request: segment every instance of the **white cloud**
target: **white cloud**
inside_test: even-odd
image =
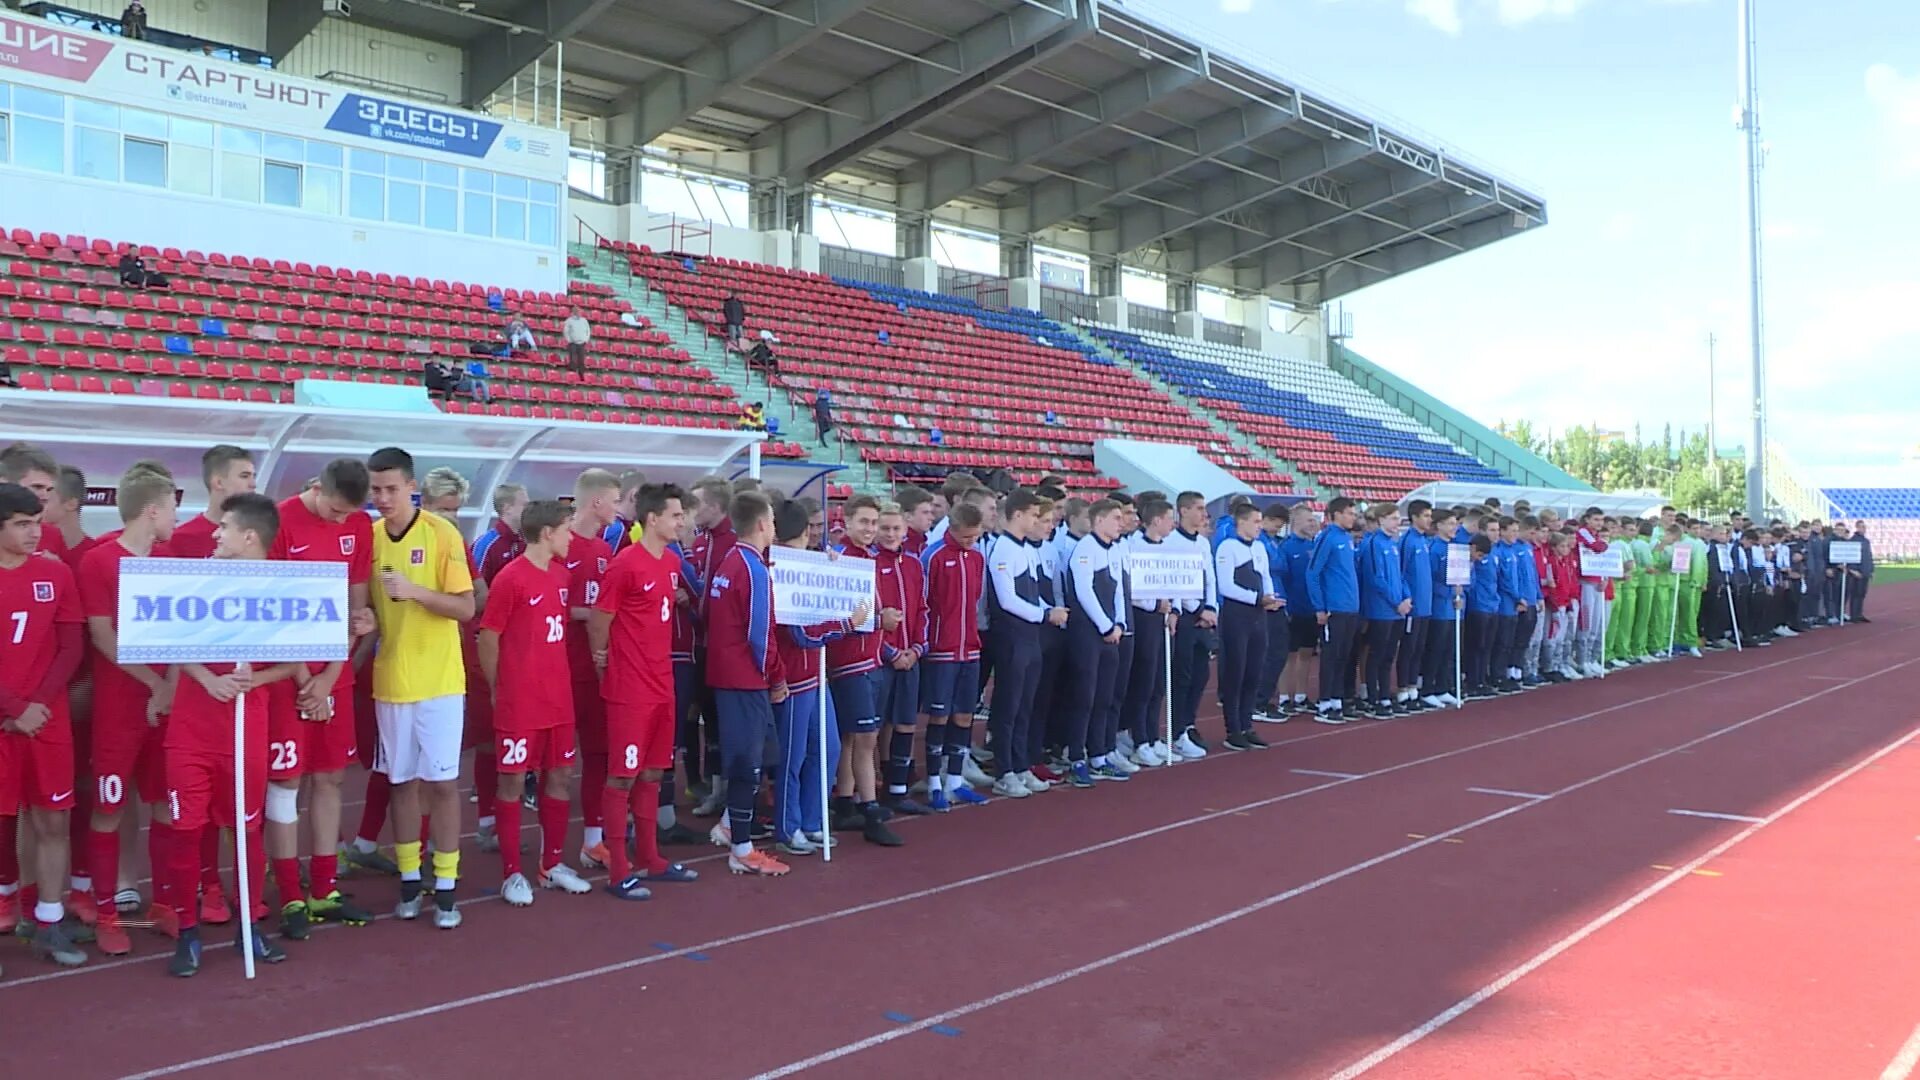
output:
[[[1458,0],[1407,0],[1406,9],[1413,16],[1427,22],[1443,32],[1452,35],[1458,35],[1462,29],[1462,20]]]
[[[1497,0],[1496,9],[1498,20],[1507,25],[1519,25],[1544,17],[1568,18],[1587,4],[1589,0]]]
[[[1247,14],[1253,9],[1253,0],[1220,0],[1219,6],[1222,13],[1227,14]]]
[[[1892,164],[1901,173],[1920,172],[1920,75],[1904,75],[1889,64],[1877,63],[1866,68],[1864,82],[1867,99],[1879,118]]]

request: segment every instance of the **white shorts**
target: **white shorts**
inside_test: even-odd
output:
[[[451,695],[414,702],[404,703],[374,702],[379,738],[374,770],[385,774],[393,784],[417,781],[440,782],[456,781],[460,775],[466,699],[464,695]]]

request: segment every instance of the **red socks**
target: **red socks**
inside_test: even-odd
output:
[[[92,875],[92,885],[96,904],[103,917],[116,910],[113,900],[117,885],[120,849],[120,837],[117,829],[105,831],[89,829],[87,836],[88,865]]]
[[[17,885],[20,881],[20,868],[17,843],[19,818],[15,816],[0,817],[0,885]]]
[[[601,796],[598,809],[606,835],[604,844],[608,854],[609,881],[615,884],[624,881],[632,872],[625,840],[626,826],[630,800],[633,792],[608,785],[599,789]],[[594,800],[583,799],[583,804]]]
[[[601,827],[611,832],[613,822],[619,817],[619,824],[625,824],[621,811],[607,811],[606,807],[615,805],[624,806],[624,792],[619,803],[608,802],[594,795],[606,789],[608,756],[604,753],[583,753],[581,789],[582,799],[583,825],[587,827]],[[609,844],[609,851],[614,846]]]
[[[336,850],[330,850],[323,854],[316,853],[310,857],[310,873],[309,894],[313,897],[325,899],[337,890],[337,876],[338,856]]]
[[[635,782],[630,803],[635,823],[635,865],[651,874],[663,872],[667,865],[660,855],[658,849],[659,783],[640,780]]]
[[[274,877],[280,900],[282,905],[306,899],[300,879],[300,863],[297,857],[292,858],[276,858],[272,860]],[[250,860],[255,853],[249,850]],[[257,891],[253,896],[258,897]]]
[[[390,784],[386,774],[378,772],[369,772],[361,822],[356,837],[372,842],[377,841],[384,827],[388,814],[390,798]]]
[[[522,813],[522,802],[518,799],[495,799],[496,833],[499,840],[503,881],[515,874],[523,872],[520,845]]]
[[[544,872],[563,861],[571,805],[570,799],[554,798],[543,794],[539,799],[538,812],[542,838],[540,867]],[[506,834],[502,833],[503,852],[506,844]],[[514,837],[517,845],[517,830]]]
[[[200,856],[201,884],[215,888],[220,885],[220,872],[221,836],[219,826],[208,825],[201,834],[199,854]]]
[[[155,821],[149,825],[148,843],[150,867],[157,868],[172,865],[175,858],[183,858],[191,869],[184,879],[155,872],[153,905],[161,907],[176,907],[175,888],[176,881],[183,881],[191,885],[198,877],[200,858],[198,841],[180,845],[179,834],[170,825]],[[189,888],[188,892],[197,907],[197,888]],[[176,847],[185,847],[185,855],[175,856]]]
[[[264,919],[267,913],[267,907],[264,900],[265,876],[265,859],[263,828],[258,823],[247,830],[248,859],[246,869],[252,910],[249,914],[252,921],[257,923]]]

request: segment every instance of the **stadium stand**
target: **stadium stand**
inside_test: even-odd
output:
[[[1414,486],[1438,480],[1504,483],[1503,475],[1467,455],[1324,366],[1240,348],[1145,331],[1133,332],[1088,322],[1081,327],[1097,341],[1198,400],[1256,438],[1262,446],[1313,474],[1322,484],[1361,499],[1398,498]]]
[[[1920,488],[1902,487],[1826,487],[1819,490],[1828,503],[1827,515],[1831,520],[1864,521],[1878,559],[1913,559],[1920,556]]]
[[[1104,436],[1190,443],[1257,491],[1290,493],[1293,477],[1275,473],[1267,462],[1248,460],[1199,417],[1123,369],[1063,345],[1041,344],[1027,324],[981,322],[965,300],[921,294],[911,303],[902,291],[878,294],[822,275],[730,260],[667,256],[642,245],[605,243],[610,250],[631,260],[632,270],[713,337],[725,335],[720,306],[730,289],[738,292],[749,306],[748,337],[769,329],[779,337],[777,386],[805,401],[821,386],[830,389],[844,436],[857,446],[863,459],[901,476],[958,468],[1007,467],[1025,479],[1056,470],[1084,489],[1112,488],[1116,482],[1096,475],[1091,444]]]
[[[741,412],[732,391],[602,286],[574,282],[565,295],[442,281],[219,253],[210,254],[14,228],[0,235],[0,353],[21,388],[201,399],[291,403],[293,382],[304,379],[419,385],[427,358],[487,362],[493,398],[489,404],[457,399],[444,403],[449,412],[579,421],[732,428]],[[579,306],[593,325],[595,342],[584,377],[571,372],[557,346],[569,306]],[[476,357],[471,346],[500,342],[509,313],[525,318],[542,348],[501,358]],[[122,289],[113,264],[126,249],[138,251],[172,286],[148,291]],[[763,451],[774,457],[805,457],[798,445],[779,441]]]

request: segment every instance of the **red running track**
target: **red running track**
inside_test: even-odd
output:
[[[849,844],[831,867],[804,862],[784,881],[708,878],[640,905],[545,894],[526,912],[477,902],[456,934],[395,922],[318,934],[248,987],[231,950],[214,950],[195,981],[167,981],[158,941],[145,956],[55,975],[10,952],[0,994],[0,1075],[352,1075],[389,1069],[489,1076],[502,1058],[559,1046],[570,1069],[642,1068],[699,1077],[896,1075],[925,1068],[1035,1077],[1819,1077],[1879,1074],[1920,1018],[1914,947],[1900,900],[1914,891],[1903,805],[1920,687],[1920,588],[1879,591],[1877,624],[1821,631],[1768,649],[1674,663],[1444,714],[1329,729],[1294,722],[1272,752],[1218,757],[1116,784],[908,823],[909,847],[890,852]],[[105,1012],[98,1046],[16,1039],[11,1032],[62,1031]],[[492,884],[498,864],[470,853],[467,878]],[[359,883],[362,901],[385,909],[391,883]],[[1673,809],[1778,821],[1762,826]]]

